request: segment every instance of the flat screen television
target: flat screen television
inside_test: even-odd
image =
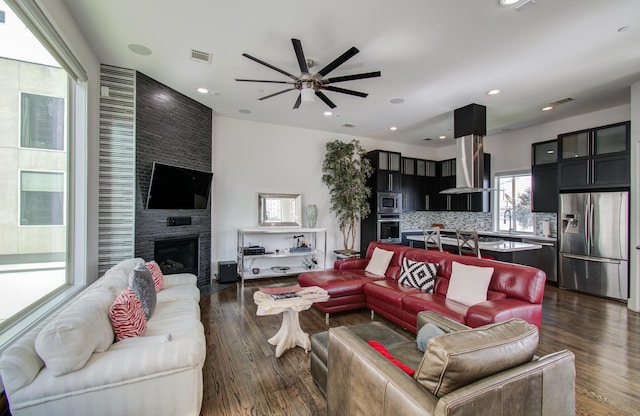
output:
[[[206,209],[208,204],[213,173],[209,172],[168,165],[154,162],[146,205],[146,209]]]

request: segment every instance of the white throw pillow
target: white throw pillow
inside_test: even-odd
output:
[[[37,353],[56,377],[82,368],[94,352],[104,352],[110,347],[114,340],[114,334],[108,314],[108,310],[114,298],[112,291],[107,287],[97,287],[89,289],[71,302],[68,307],[64,310],[40,331],[35,342],[35,348]]]
[[[452,264],[452,271],[446,296],[449,299],[470,306],[474,304],[486,301],[488,288],[494,269],[491,267],[481,267],[461,264],[454,261]]]
[[[365,270],[365,271],[378,276],[384,276],[388,266],[393,256],[393,252],[375,247],[372,256]]]

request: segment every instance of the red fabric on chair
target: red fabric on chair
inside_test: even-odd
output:
[[[399,367],[399,368],[410,376],[413,377],[416,371],[405,364],[401,362],[391,355],[388,351],[380,342],[372,340],[368,340],[368,344],[386,358],[390,360],[394,364]]]

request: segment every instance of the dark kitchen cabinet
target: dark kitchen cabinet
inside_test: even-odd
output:
[[[531,171],[532,179],[532,212],[557,212],[558,206],[558,166],[557,162],[558,148],[558,143],[556,139],[532,144],[532,151],[531,155],[532,165]]]
[[[385,192],[402,192],[401,156],[401,154],[396,152],[391,152],[379,150],[374,150],[366,154],[366,156],[371,162],[373,169],[374,167],[375,184],[374,191]]]
[[[435,210],[436,184],[436,162],[428,160],[402,157],[402,180],[403,212],[417,211]]]
[[[603,188],[628,187],[630,183],[630,122],[619,123],[571,133],[562,134],[558,136],[559,153],[558,170],[558,182],[559,190],[577,190]]]

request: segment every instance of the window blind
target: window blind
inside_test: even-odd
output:
[[[66,71],[69,75],[77,81],[86,82],[88,78],[86,71],[46,16],[35,0],[5,0],[5,2],[16,14],[33,34],[56,60]]]

